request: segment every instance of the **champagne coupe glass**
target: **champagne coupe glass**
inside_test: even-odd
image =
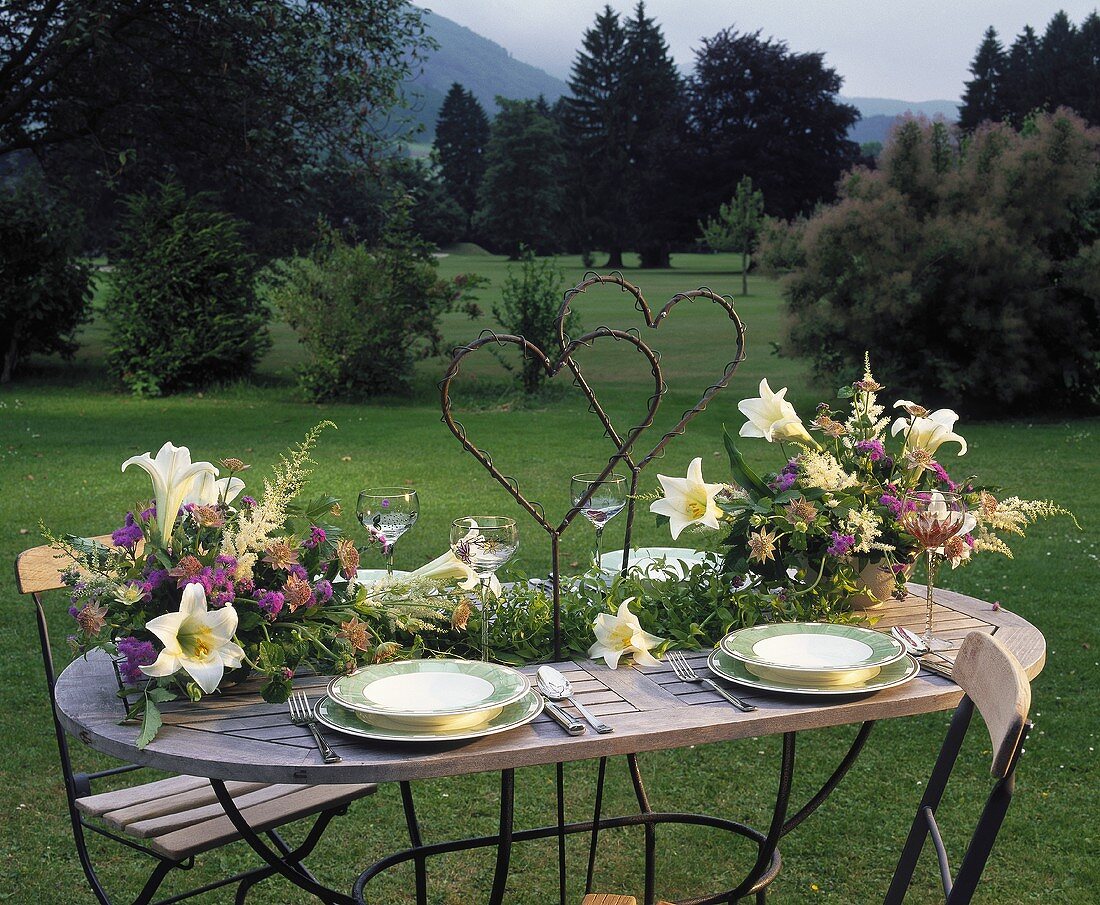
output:
[[[966,521],[967,507],[960,494],[946,491],[916,491],[906,493],[903,499],[903,512],[901,522],[906,531],[914,537],[925,552],[927,565],[927,611],[925,632],[922,639],[929,650],[936,651],[950,649],[955,646],[955,642],[933,636],[933,595],[935,579],[939,564],[943,557],[940,551],[945,543],[960,531]]]
[[[370,535],[370,541],[379,543],[386,562],[387,576],[392,579],[394,551],[395,544],[417,521],[419,513],[419,499],[416,491],[406,487],[376,487],[360,491],[356,509],[357,518]]]
[[[603,531],[609,521],[625,508],[627,501],[627,487],[626,478],[617,473],[611,473],[604,477],[597,473],[584,473],[575,475],[571,479],[571,498],[574,506],[579,505],[591,488],[595,487],[588,501],[580,511],[583,516],[595,527],[594,563],[597,571],[600,567],[600,543]]]
[[[480,581],[481,615],[481,660],[490,660],[489,637],[490,583],[496,571],[514,556],[519,546],[518,530],[514,519],[500,516],[469,516],[453,520],[450,535],[450,546],[456,558],[473,569]]]

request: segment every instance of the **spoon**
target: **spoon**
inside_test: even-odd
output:
[[[930,648],[921,637],[905,627],[895,626],[892,630],[892,635],[908,648],[912,648],[910,652],[920,656],[931,654],[949,664],[953,665],[952,661],[948,658]]]
[[[554,701],[568,700],[598,733],[604,734],[613,732],[613,728],[602,722],[574,698],[572,686],[568,679],[558,670],[545,664],[537,670],[537,684],[544,695]]]

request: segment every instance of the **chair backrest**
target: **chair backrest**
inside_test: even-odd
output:
[[[900,905],[907,891],[926,838],[930,836],[934,844],[947,905],[966,905],[972,898],[1010,803],[1014,788],[1016,766],[1031,725],[1027,719],[1031,701],[1030,683],[1018,661],[994,636],[972,631],[964,640],[955,661],[953,677],[965,694],[957,708],[911,828],[885,899],[886,905]],[[935,815],[976,708],[990,735],[993,752],[991,772],[996,781],[975,828],[958,872],[953,876]]]

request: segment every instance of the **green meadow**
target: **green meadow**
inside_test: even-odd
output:
[[[171,440],[206,460],[235,455],[257,466],[244,477],[256,488],[270,463],[318,420],[332,420],[315,457],[314,485],[350,502],[362,486],[410,482],[422,496],[421,520],[397,548],[397,566],[410,569],[445,551],[449,520],[470,512],[511,511],[516,506],[441,424],[438,388],[446,358],[421,361],[412,395],[361,404],[312,404],[301,399],[292,373],[302,353],[286,326],[273,326],[274,346],[254,382],[164,399],[138,399],[116,393],[104,373],[105,330],[98,320],[83,330],[84,345],[74,362],[36,361],[20,381],[0,389],[0,558],[10,564],[21,549],[38,544],[40,522],[59,532],[103,533],[118,526],[126,509],[150,494],[144,474],[118,471],[122,460]],[[1100,494],[1096,479],[1100,418],[968,422],[965,400],[928,399],[965,413],[957,428],[971,446],[965,458],[946,462],[955,476],[974,474],[1021,497],[1054,499],[1076,511],[1083,532],[1066,519],[1040,523],[1014,545],[1014,560],[989,555],[941,576],[941,584],[1017,611],[1041,628],[1048,641],[1048,666],[1034,684],[1033,732],[1019,773],[1017,797],[983,880],[979,903],[1093,903],[1100,877],[1097,685],[1100,680]],[[4,731],[0,773],[0,868],[5,878],[0,902],[91,903],[71,842],[30,603],[16,595],[10,565],[0,575],[0,701]],[[768,901],[845,904],[880,901],[945,728],[946,713],[878,724],[861,759],[831,799],[780,846],[785,864]],[[598,470],[614,450],[565,373],[539,398],[525,401],[509,385],[510,357],[482,352],[465,362],[452,390],[460,418],[474,441],[551,513],[565,510],[571,473]],[[646,473],[680,474],[697,455],[710,482],[726,479],[722,426],[736,433],[742,421],[736,406],[766,376],[774,389],[784,386],[804,418],[836,389],[814,383],[805,362],[775,354],[782,343],[783,312],[778,283],[753,275],[748,298],[734,298],[746,331],[746,356],[731,384]],[[733,325],[719,307],[705,300],[679,304],[657,331],[647,329],[629,296],[605,286],[573,302],[584,327],[638,328],[646,342],[660,350],[667,391],[655,425],[637,444],[645,450],[689,408],[735,354]],[[781,740],[772,737],[641,756],[654,807],[664,810],[702,809],[764,826],[774,798]],[[404,842],[397,786],[386,786],[334,823],[311,864],[328,881],[347,889],[360,868]],[[660,895],[672,899],[718,889],[751,865],[751,849],[703,829],[662,828],[658,833]],[[415,790],[429,841],[493,831],[498,777],[488,774],[419,783]],[[592,388],[619,427],[640,418],[655,387],[647,365],[630,345],[604,340],[577,355]],[[676,292],[703,286],[728,294],[740,291],[739,261],[732,255],[683,255],[668,272],[624,270],[657,310]],[[973,730],[940,817],[956,862],[988,786],[989,740]],[[494,326],[489,311],[509,264],[502,257],[451,253],[440,259],[440,275],[477,272],[491,282],[481,293],[482,316],[447,315],[443,328],[449,344],[462,344]],[[485,852],[448,856],[429,867],[434,903],[480,902],[488,888],[492,858]],[[553,901],[557,887],[554,842],[516,847],[508,902],[532,905]],[[846,750],[856,727],[803,734],[799,740],[795,803],[812,794]],[[596,888],[608,892],[641,892],[640,829],[602,836]],[[553,821],[553,769],[518,774],[517,827]],[[93,842],[107,880],[133,897],[141,883],[134,853]],[[567,816],[585,818],[595,781],[594,762],[566,766]],[[196,883],[250,862],[251,852],[239,844],[204,857],[185,881]],[[533,523],[522,523],[518,567],[529,574],[547,568],[550,547]],[[631,811],[635,803],[624,761],[610,762],[607,811]],[[412,902],[411,870],[398,869],[372,887],[375,902]],[[940,902],[934,859],[928,856],[908,902]],[[282,881],[265,881],[249,898],[264,903],[305,902]],[[586,839],[570,843],[571,895],[578,902],[583,891]],[[592,539],[581,524],[562,542],[565,563],[583,563]],[[52,627],[62,661],[70,627],[63,596],[52,597]],[[779,451],[761,442],[744,448],[753,465],[775,468]],[[637,542],[664,543],[668,533],[639,516]],[[561,258],[566,286],[579,281],[585,269],[578,258]],[[904,387],[889,387],[881,397],[887,404],[912,394]],[[80,763],[103,766],[107,760],[77,746]],[[604,541],[609,550],[622,526],[611,524]],[[353,505],[342,518],[354,536]]]

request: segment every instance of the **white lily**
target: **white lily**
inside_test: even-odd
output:
[[[624,655],[633,656],[635,663],[643,665],[657,665],[658,661],[649,653],[650,649],[662,643],[664,639],[646,632],[641,627],[638,617],[630,611],[629,604],[636,598],[630,597],[621,603],[616,614],[600,613],[593,622],[593,629],[597,639],[588,652],[589,658],[603,657],[609,668],[616,669],[620,660]]]
[[[458,559],[451,549],[447,552],[410,573],[409,578],[443,579],[454,578],[463,578],[458,586],[466,590],[475,590],[479,584],[479,579],[475,571],[467,564]],[[494,573],[490,578],[489,589],[493,595],[499,597],[501,592],[501,583]]]
[[[743,437],[763,438],[770,442],[789,440],[816,448],[818,444],[812,439],[792,405],[784,398],[788,388],[783,388],[777,393],[772,391],[766,378],[761,380],[759,387],[759,397],[745,399],[738,402],[738,408],[749,420],[741,427],[739,435]]]
[[[140,667],[147,675],[158,677],[172,676],[182,667],[204,692],[209,694],[216,690],[222,679],[226,667],[235,668],[241,665],[244,655],[243,649],[231,640],[238,624],[238,615],[231,605],[208,611],[205,591],[200,584],[192,583],[184,588],[179,612],[160,615],[146,623],[146,628],[158,637],[164,646],[154,664]]]
[[[224,502],[228,504],[234,500],[244,488],[245,484],[240,478],[234,477],[215,479],[215,474],[210,472],[203,472],[194,478],[190,489],[182,501],[184,505],[191,503],[198,505],[215,505],[224,498]]]
[[[952,431],[959,416],[951,409],[941,409],[930,413],[927,417],[897,418],[891,428],[891,435],[896,436],[899,432],[908,431],[905,443],[906,450],[923,449],[933,456],[941,445],[946,442],[956,442],[960,445],[959,457],[967,453],[967,445],[964,438]],[[904,408],[913,404],[905,400],[899,400],[894,406]]]
[[[715,501],[715,497],[723,488],[723,484],[709,484],[704,482],[701,473],[701,457],[696,457],[689,465],[686,478],[676,478],[657,474],[664,496],[650,504],[650,512],[670,517],[671,538],[676,539],[685,527],[694,524],[701,524],[716,530],[719,526],[720,509]]]
[[[153,485],[157,512],[156,516],[163,544],[168,542],[178,513],[197,476],[207,473],[216,478],[218,469],[210,462],[192,463],[188,447],[177,447],[167,441],[159,451],[155,459],[148,453],[131,457],[122,464],[123,473],[130,465],[137,465],[148,473]]]

